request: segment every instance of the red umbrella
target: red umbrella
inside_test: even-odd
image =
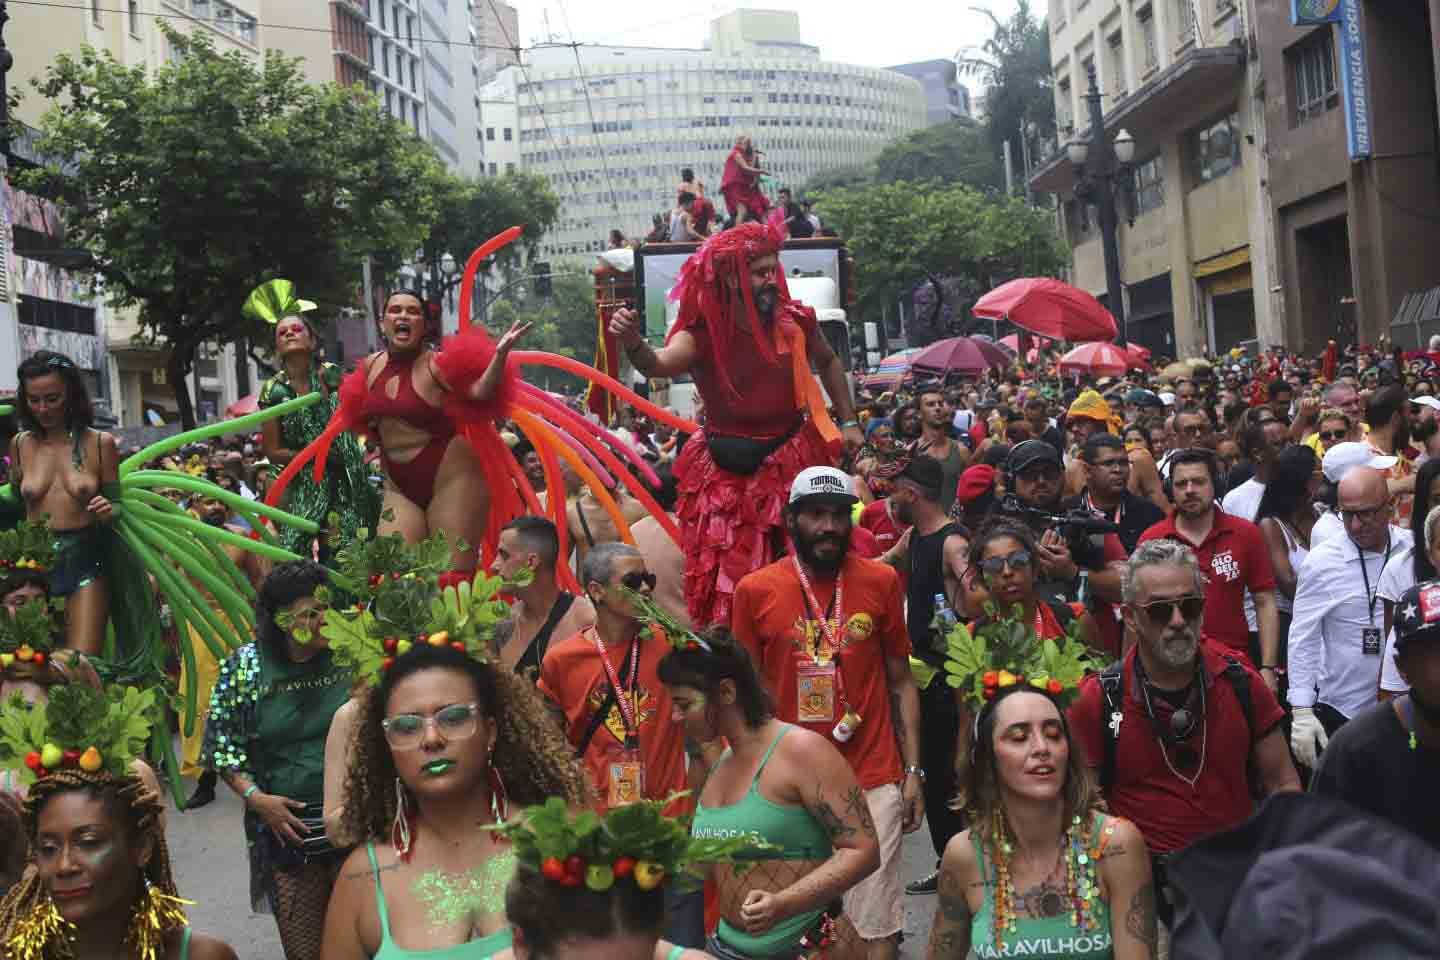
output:
[[[225,408],[225,414],[227,418],[235,418],[258,412],[258,395],[252,394],[242,397]]]
[[[1127,369],[1139,368],[1140,363],[1115,344],[1104,342],[1090,342],[1076,347],[1060,358],[1058,368],[1060,374],[1086,374],[1097,377],[1107,376],[1116,377],[1122,376]]]
[[[1021,278],[1006,283],[984,295],[971,310],[976,317],[999,320],[1004,319],[1025,330],[1055,339],[1077,342],[1110,341],[1116,336],[1117,326],[1114,317],[1091,294],[1063,282],[1048,278]]]
[[[1132,368],[1149,372],[1153,372],[1153,367],[1150,362],[1151,350],[1140,345],[1132,342],[1125,346],[1124,351],[1130,358],[1132,362]]]
[[[998,344],[1011,350],[1018,353],[1019,349],[1019,334],[1011,334],[998,340]],[[1031,350],[1048,346],[1053,342],[1049,338],[1036,336],[1031,338]]]
[[[1010,366],[1012,359],[1005,351],[988,341],[962,337],[954,337],[932,343],[910,358],[910,369],[915,374],[925,374],[942,377],[951,374],[978,376],[990,369],[1000,369]]]

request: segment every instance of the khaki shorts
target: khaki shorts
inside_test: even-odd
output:
[[[902,794],[898,785],[886,784],[864,792],[877,831],[881,863],[878,869],[843,895],[844,914],[863,940],[880,940],[898,934],[903,928],[902,888],[900,870],[901,860],[903,808]]]

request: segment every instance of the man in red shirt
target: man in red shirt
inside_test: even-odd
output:
[[[752,655],[776,701],[776,717],[831,737],[854,770],[879,834],[881,868],[844,895],[844,913],[867,944],[870,957],[896,956],[896,937],[903,925],[900,873],[901,834],[919,828],[924,812],[918,692],[909,664],[910,648],[898,575],[889,565],[861,558],[849,549],[852,505],[856,502],[848,475],[831,467],[813,467],[801,472],[792,483],[785,521],[796,552],[745,577],[736,588],[731,629]]]
[[[1206,637],[1221,645],[1227,653],[1261,668],[1266,683],[1274,692],[1279,650],[1279,622],[1275,599],[1276,582],[1267,545],[1259,528],[1245,519],[1225,513],[1215,502],[1219,468],[1211,450],[1191,447],[1177,452],[1170,461],[1170,495],[1175,505],[1171,516],[1151,526],[1140,537],[1140,543],[1161,538],[1180,541],[1195,551],[1206,579],[1203,629]],[[1249,631],[1244,612],[1244,594],[1247,587],[1254,598],[1259,632],[1259,651],[1250,651]]]
[[[1272,692],[1250,667],[1201,635],[1201,610],[1208,608],[1203,568],[1193,549],[1173,539],[1142,541],[1127,563],[1123,582],[1124,620],[1138,642],[1124,657],[1101,674],[1086,677],[1068,714],[1073,738],[1081,744],[1113,814],[1131,819],[1140,830],[1156,863],[1159,915],[1168,926],[1169,904],[1164,895],[1164,859],[1201,838],[1240,824],[1254,811],[1254,794],[1300,789],[1280,723],[1284,713]]]

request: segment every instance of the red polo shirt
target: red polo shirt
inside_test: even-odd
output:
[[[1152,853],[1169,853],[1244,822],[1254,810],[1247,770],[1253,744],[1269,733],[1283,717],[1283,711],[1258,674],[1246,666],[1252,707],[1253,729],[1249,727],[1231,681],[1221,676],[1227,664],[1220,652],[1208,642],[1202,642],[1206,688],[1203,766],[1179,767],[1174,748],[1167,748],[1170,763],[1187,776],[1199,775],[1193,787],[1168,767],[1162,745],[1147,714],[1134,671],[1135,648],[1123,660],[1123,716],[1116,745],[1115,781],[1105,793],[1111,813],[1134,821]],[[1109,723],[1098,674],[1083,679],[1079,695],[1068,714],[1073,738],[1081,744],[1093,770],[1104,762],[1102,724]],[[1151,697],[1157,721],[1168,727],[1173,709],[1165,700]],[[1186,742],[1198,755],[1202,745],[1202,732],[1198,728]]]
[[[1225,647],[1227,652],[1249,664],[1249,631],[1244,612],[1244,592],[1248,588],[1252,594],[1275,589],[1276,583],[1268,549],[1258,526],[1242,518],[1227,514],[1216,504],[1215,520],[1209,533],[1201,544],[1194,543],[1176,529],[1174,514],[1148,528],[1139,538],[1139,542],[1164,538],[1181,541],[1195,551],[1207,583],[1202,628],[1206,636]]]

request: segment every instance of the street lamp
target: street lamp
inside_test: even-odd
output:
[[[1108,307],[1117,319],[1118,343],[1123,347],[1127,341],[1126,317],[1123,300],[1117,237],[1118,226],[1116,205],[1117,193],[1122,195],[1126,203],[1127,222],[1133,225],[1135,217],[1132,162],[1135,154],[1135,139],[1125,130],[1119,131],[1112,144],[1106,141],[1100,94],[1093,64],[1087,68],[1088,88],[1085,98],[1088,102],[1091,129],[1088,139],[1071,141],[1065,148],[1076,179],[1074,193],[1082,208],[1093,201],[1098,207],[1103,257],[1106,277]]]

